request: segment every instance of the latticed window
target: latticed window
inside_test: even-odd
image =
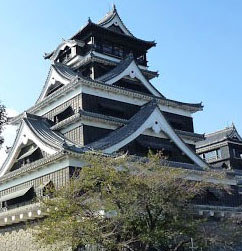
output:
[[[208,161],[219,159],[221,158],[221,149],[217,149],[217,150],[210,151],[202,154],[200,154],[200,157]]]

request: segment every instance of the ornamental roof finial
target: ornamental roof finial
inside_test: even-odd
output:
[[[90,17],[88,17],[88,23],[92,23],[92,21]]]
[[[116,6],[113,2],[112,9],[112,11],[115,12],[117,11]]]

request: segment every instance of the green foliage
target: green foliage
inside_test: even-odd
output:
[[[205,237],[198,228],[205,223],[192,214],[189,205],[192,199],[201,194],[210,186],[215,186],[205,181],[209,179],[208,175],[203,177],[204,181],[197,182],[190,181],[186,171],[169,167],[160,161],[160,154],[152,155],[147,159],[133,159],[129,157],[110,158],[99,155],[87,154],[83,156],[86,164],[70,181],[66,186],[55,191],[54,199],[44,199],[42,203],[44,208],[49,210],[49,216],[41,221],[35,235],[38,240],[44,245],[54,244],[58,243],[62,251],[70,247],[75,248],[79,246],[92,245],[103,247],[107,250],[152,250],[178,250],[189,242],[191,238],[198,239],[201,246]]]

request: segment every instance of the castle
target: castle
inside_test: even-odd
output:
[[[45,59],[50,60],[51,64],[47,78],[37,102],[25,112],[12,119],[10,123],[18,125],[17,136],[0,171],[0,243],[2,250],[35,250],[35,245],[31,238],[31,230],[25,228],[24,222],[37,219],[45,216],[47,212],[42,212],[37,199],[44,196],[49,186],[57,188],[66,184],[76,168],[82,168],[82,154],[88,151],[100,152],[111,155],[125,152],[131,155],[140,156],[146,156],[149,150],[162,151],[171,167],[181,167],[191,171],[195,177],[210,168],[210,163],[205,156],[210,149],[215,149],[216,157],[222,156],[217,148],[211,148],[208,143],[205,150],[203,143],[209,141],[208,137],[194,132],[192,113],[203,110],[202,103],[193,104],[177,101],[167,98],[152,85],[150,80],[158,76],[158,72],[149,70],[147,59],[147,51],[156,45],[154,41],[145,41],[134,36],[125,25],[119,15],[115,6],[99,23],[93,23],[90,19],[79,31],[70,38],[64,41],[52,52],[45,54]],[[227,178],[224,182],[234,188],[234,195],[229,198],[212,204],[207,200],[201,205],[197,205],[196,209],[199,214],[219,215],[223,217],[230,214],[241,214],[239,207],[242,201],[238,198],[240,191],[240,172],[228,170]],[[237,139],[241,140],[235,132]]]

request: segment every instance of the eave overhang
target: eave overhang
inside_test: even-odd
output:
[[[137,64],[132,54],[120,62],[117,66],[110,71],[103,75],[98,78],[97,81],[100,81],[105,83],[106,84],[110,85],[114,84],[121,79],[128,76],[129,78],[134,79],[138,79],[149,92],[156,97],[165,98],[149,81],[145,78]]]
[[[103,27],[108,28],[113,25],[118,26],[125,34],[129,36],[134,37],[133,35],[124,24],[118,13],[115,5],[113,3],[113,7],[111,11],[106,14],[104,18],[103,18],[98,22],[98,26],[99,25]]]
[[[80,157],[80,155],[81,154],[66,150],[60,150],[59,152],[58,150],[55,154],[51,155],[48,156],[36,161],[26,165],[14,171],[7,173],[0,177],[0,184],[3,184],[10,180],[15,179],[18,177],[20,177],[29,174],[38,170],[39,169],[52,163],[58,162],[62,160],[71,156],[76,157]]]
[[[116,66],[120,63],[121,59],[113,56],[108,56],[110,59],[107,59],[107,56],[93,50],[90,52],[81,60],[75,65],[74,69],[78,69],[79,68],[87,65],[94,62],[100,63],[105,65]],[[158,71],[153,71],[143,68],[148,68],[140,65],[138,65],[139,68],[144,75],[149,79],[151,79],[159,76],[159,75]],[[112,57],[113,60],[111,60]]]
[[[61,84],[66,85],[76,78],[78,78],[78,74],[74,72],[71,68],[63,64],[55,62],[50,67],[50,69],[46,80],[43,88],[39,97],[36,102],[36,104],[40,103],[45,97],[46,99],[47,92],[49,88],[53,83],[53,81],[59,81]]]
[[[197,144],[196,147],[196,151],[198,154],[203,153],[209,151],[218,149],[224,146],[228,146],[228,142],[225,140],[226,141],[215,142],[217,143],[206,145],[207,146],[197,147]]]
[[[122,42],[128,44],[126,43],[134,44],[143,48],[146,50],[148,50],[153,47],[157,45],[156,44],[154,41],[147,41],[131,36],[124,34],[118,33],[94,23],[89,20],[89,22],[79,31],[73,36],[69,39],[73,40],[71,39],[84,40],[82,39],[91,35],[98,35],[102,34],[102,36],[108,36],[112,37],[112,40],[122,41]]]
[[[196,153],[191,150],[189,146],[184,143],[184,142],[177,134],[166,119],[162,112],[159,108],[156,101],[154,99],[145,105],[141,107],[140,111],[135,114],[128,122],[128,123],[120,128],[115,130],[109,134],[105,137],[84,147],[84,151],[94,150],[95,151],[101,151],[108,154],[112,154],[135,139],[140,135],[146,130],[150,128],[157,134],[162,132],[185,154],[197,165],[203,168],[210,168]]]
[[[49,155],[52,155],[56,153],[61,150],[78,147],[80,147],[66,138],[60,133],[56,131],[50,130],[53,123],[45,118],[40,117],[32,114],[25,113],[14,142],[8,155],[0,170],[0,177],[7,173],[15,162],[20,151],[23,146],[30,142],[34,143],[34,144]]]
[[[87,86],[89,87],[107,91],[118,94],[126,95],[129,96],[147,101],[154,99],[154,96],[142,94],[138,92],[132,91],[115,86],[105,84],[91,79],[87,79],[79,77],[70,82],[70,83],[62,87],[32,107],[26,111],[33,114],[49,104],[60,97],[73,90],[80,86]],[[160,104],[166,106],[183,109],[188,111],[192,113],[203,110],[202,103],[193,104],[181,102],[169,99],[160,98],[156,97],[156,101]],[[18,124],[23,116],[24,113],[22,113],[17,116],[12,118],[8,123],[11,124]]]
[[[56,50],[55,50],[50,53],[45,53],[44,58],[45,59],[51,59],[52,61],[56,60],[56,59],[61,51],[65,49],[66,45],[67,46],[70,48],[74,47],[75,46],[83,47],[85,45],[84,41],[76,40],[63,40],[63,42],[58,46]]]

